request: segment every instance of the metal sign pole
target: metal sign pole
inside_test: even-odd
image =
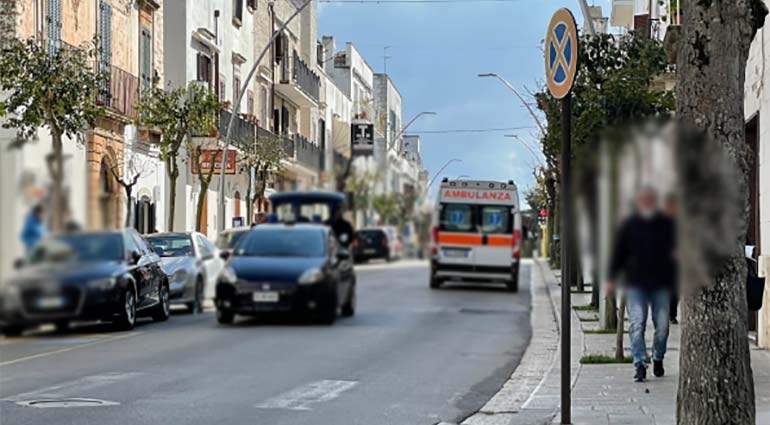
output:
[[[570,317],[571,311],[571,249],[572,239],[570,198],[571,174],[570,158],[571,152],[571,120],[572,110],[571,93],[561,99],[561,130],[562,134],[561,151],[561,230],[561,296],[561,415],[561,424],[571,424],[571,352],[570,348],[571,332]]]

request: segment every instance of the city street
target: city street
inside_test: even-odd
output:
[[[215,424],[432,424],[444,421],[457,423],[479,409],[499,389],[517,365],[530,339],[530,262],[523,265],[519,294],[508,292],[501,286],[450,284],[439,290],[428,289],[428,263],[407,261],[392,264],[378,263],[358,267],[358,309],[354,318],[341,318],[332,326],[316,325],[280,316],[260,320],[240,319],[233,327],[218,326],[211,308],[201,315],[175,314],[166,323],[141,322],[133,331],[113,333],[103,326],[76,327],[64,335],[44,334],[0,340],[0,421],[4,424]],[[105,405],[74,408],[37,408],[23,405],[38,400],[68,401],[99,400]]]

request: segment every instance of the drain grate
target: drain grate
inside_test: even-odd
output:
[[[85,398],[60,398],[56,399],[43,399],[20,401],[15,402],[18,405],[27,407],[46,408],[61,408],[84,407],[95,407],[119,405],[121,403],[109,401]]]

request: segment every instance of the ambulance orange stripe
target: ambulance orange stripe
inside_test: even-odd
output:
[[[469,245],[481,245],[482,239],[480,235],[471,235],[453,234],[439,233],[438,238],[438,242],[441,244]]]
[[[512,236],[488,236],[487,244],[488,246],[503,247],[512,247]]]

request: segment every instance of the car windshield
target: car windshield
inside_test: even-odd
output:
[[[298,201],[293,203],[284,203],[277,206],[275,210],[278,220],[282,222],[291,221],[295,221],[301,223],[306,223],[310,222],[317,223],[326,223],[330,221],[331,217],[331,207],[329,202]]]
[[[71,262],[88,262],[119,261],[123,259],[123,242],[120,234],[72,234],[50,238],[42,241],[32,249],[28,257],[28,264],[37,264]]]
[[[235,250],[235,256],[291,257],[321,257],[324,253],[324,244],[323,233],[317,229],[267,229],[251,232]]]
[[[176,257],[193,256],[194,254],[192,243],[189,236],[181,235],[176,235],[174,236],[156,236],[148,238],[148,241],[160,257]]]
[[[230,249],[234,248],[249,231],[247,230],[239,230],[241,231],[227,232],[220,234],[217,240],[216,244],[217,248],[222,249]]]

